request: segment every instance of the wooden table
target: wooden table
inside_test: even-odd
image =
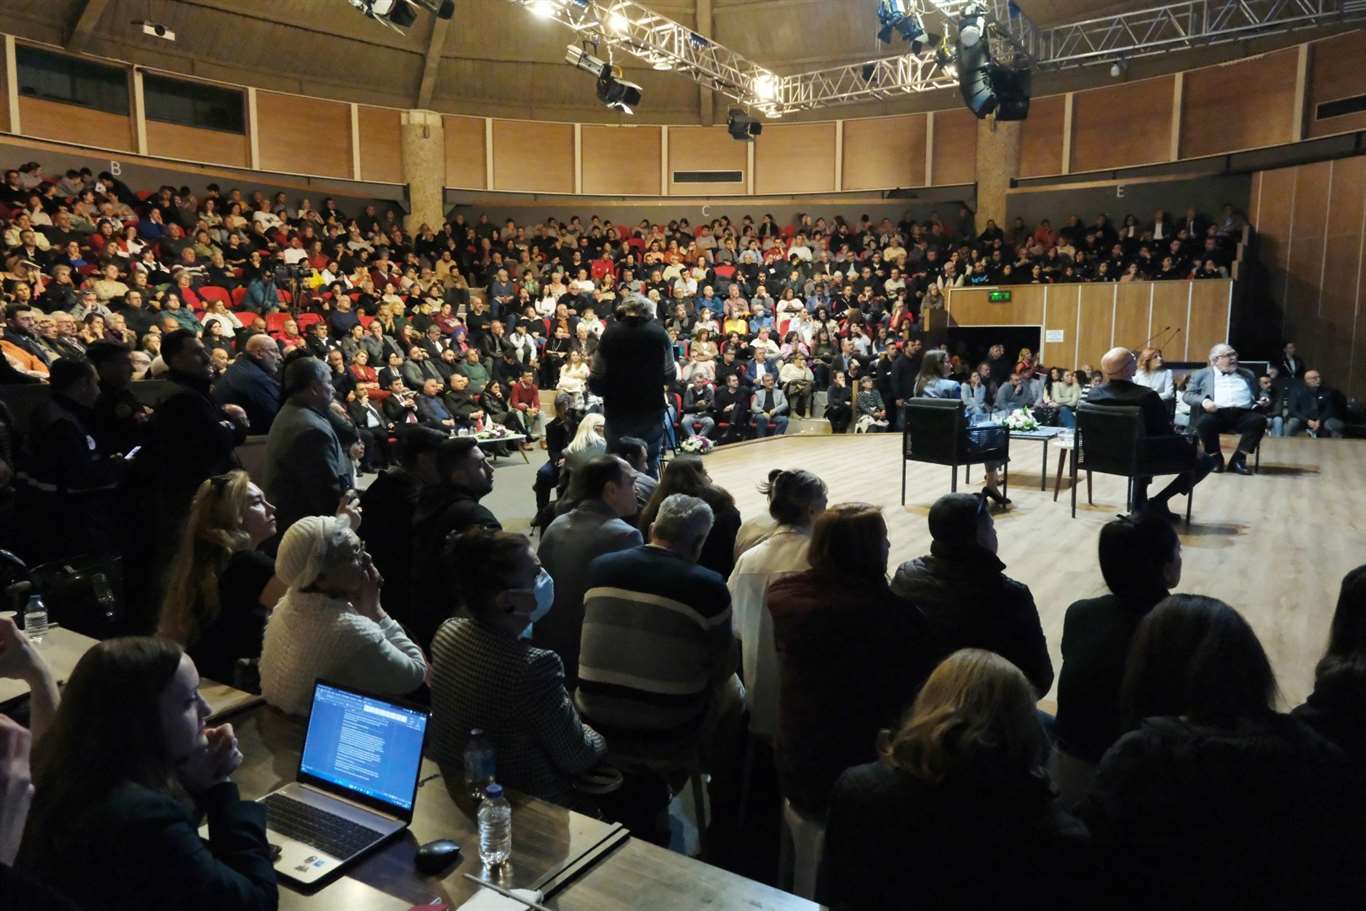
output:
[[[58,684],[64,685],[80,659],[98,640],[59,626],[50,627],[37,649],[49,666]],[[29,685],[19,680],[0,678],[0,706],[28,695]]]
[[[484,870],[478,858],[477,827],[457,779],[454,799],[435,763],[424,759],[411,828],[362,860],[344,875],[309,895],[282,883],[279,908],[337,911],[407,911],[414,905],[440,900],[456,908],[479,889],[462,874],[482,875],[507,888],[543,888],[545,878],[607,842],[620,839],[615,826],[537,799],[513,794],[513,853],[509,864],[494,873]],[[633,838],[624,839],[546,901],[560,911],[622,911],[629,908],[647,908],[651,911],[742,907],[756,911],[806,911],[817,906],[789,894]],[[255,799],[294,779],[303,737],[303,723],[262,705],[230,718],[246,761],[234,776],[244,797]],[[414,854],[420,843],[447,837],[462,845],[462,858],[442,876],[425,876],[414,870]]]

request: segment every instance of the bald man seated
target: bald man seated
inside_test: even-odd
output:
[[[222,405],[232,404],[241,406],[247,412],[250,435],[267,434],[281,406],[281,389],[278,377],[282,358],[278,343],[267,334],[254,334],[246,341],[243,351],[221,377],[213,384],[212,395]]]
[[[1175,519],[1167,504],[1171,497],[1178,494],[1186,494],[1214,468],[1214,457],[1200,454],[1193,438],[1175,433],[1167,416],[1166,408],[1156,392],[1132,381],[1137,369],[1137,358],[1128,348],[1118,347],[1106,352],[1101,362],[1101,371],[1105,378],[1104,384],[1092,390],[1086,400],[1089,404],[1139,407],[1142,413],[1148,453],[1155,458],[1187,462],[1189,467],[1155,497],[1149,499],[1146,491],[1153,478],[1144,476],[1134,478],[1134,512],[1147,511]]]

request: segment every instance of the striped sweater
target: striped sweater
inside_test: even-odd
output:
[[[576,700],[581,712],[596,725],[618,730],[664,732],[685,728],[701,720],[713,690],[733,675],[736,665],[729,593],[721,576],[663,548],[645,545],[596,558],[589,568]]]

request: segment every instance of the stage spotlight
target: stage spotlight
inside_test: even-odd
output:
[[[1110,75],[1114,78],[1121,78],[1126,74],[1128,66],[1127,61],[1121,58],[1113,63],[1110,69]]]
[[[966,8],[963,15],[959,21],[959,46],[970,48],[975,46],[985,38],[987,26],[986,21],[979,7],[971,6]]]
[[[640,86],[622,79],[623,72],[620,68],[600,59],[578,45],[567,45],[565,58],[566,62],[579,69],[597,76],[596,91],[598,99],[610,109],[631,115],[641,99],[642,93]]]
[[[779,92],[780,84],[776,76],[766,73],[762,73],[753,78],[753,90],[756,96],[762,101],[770,101],[776,98]]]
[[[762,133],[763,124],[755,120],[741,108],[731,108],[728,113],[727,128],[732,138],[741,141],[753,141],[754,137]]]
[[[639,85],[616,78],[611,72],[612,68],[608,66],[599,77],[597,83],[597,97],[608,108],[633,116],[633,109],[641,102],[642,92]]]
[[[534,0],[530,6],[531,11],[540,18],[549,18],[554,15],[556,8],[556,4],[551,0]]]
[[[890,42],[893,31],[906,16],[907,12],[905,0],[881,0],[877,9],[877,16],[880,26],[877,36],[878,40],[884,43]]]
[[[368,17],[397,31],[403,33],[414,24],[417,18],[417,8],[408,0],[349,0],[351,5]]]
[[[614,11],[609,14],[607,21],[607,26],[610,31],[619,35],[624,34],[629,30],[630,23],[626,16],[618,11]]]

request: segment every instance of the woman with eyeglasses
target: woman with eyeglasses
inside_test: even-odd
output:
[[[266,620],[286,588],[275,575],[273,560],[257,548],[276,533],[275,509],[244,471],[237,470],[205,480],[196,492],[178,552],[171,567],[158,633],[182,645],[205,677],[255,691],[254,662],[259,659]],[[244,660],[252,666],[238,667]]]

